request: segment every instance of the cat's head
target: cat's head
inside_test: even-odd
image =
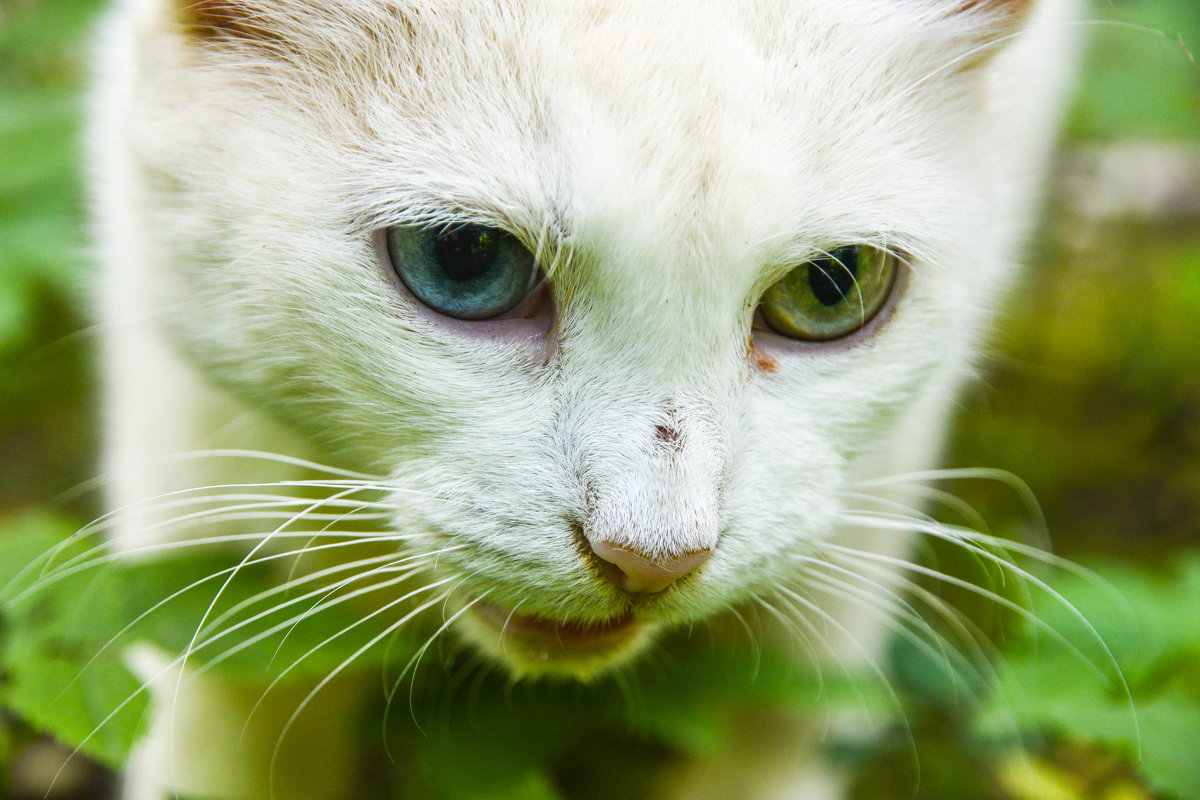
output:
[[[657,630],[788,589],[855,504],[856,480],[924,465],[937,447],[938,424],[1004,278],[1050,131],[1036,97],[1025,102],[1020,82],[1053,72],[1036,42],[1002,46],[1041,12],[1011,0],[780,0],[776,2],[461,2],[242,0],[129,0],[145,8],[128,67],[137,74],[128,135],[144,249],[170,270],[157,278],[168,336],[219,382],[277,414],[344,459],[391,481],[396,526],[414,552],[446,551],[428,562],[429,580],[445,580],[460,633],[519,672],[594,673],[638,650]]]

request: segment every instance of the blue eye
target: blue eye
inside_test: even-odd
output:
[[[386,231],[388,251],[396,273],[413,295],[430,308],[444,315],[465,320],[480,320],[496,317],[515,307],[532,290],[537,273],[536,259],[512,235],[494,228],[469,224],[447,229],[393,226]]]

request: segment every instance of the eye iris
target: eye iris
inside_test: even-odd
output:
[[[458,319],[477,320],[496,317],[513,308],[528,294],[537,273],[536,260],[511,235],[501,230],[477,225],[464,225],[448,230],[395,226],[387,230],[388,252],[397,275],[416,298],[435,311]]]
[[[883,306],[893,287],[898,261],[897,257],[885,251],[867,246],[848,246],[832,250],[822,257],[797,266],[763,294],[759,309],[762,320],[777,333],[792,338],[813,341],[827,341],[844,337],[862,328]]]

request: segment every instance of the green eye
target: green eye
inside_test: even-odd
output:
[[[760,316],[773,331],[791,338],[814,341],[826,341],[841,338],[863,328],[885,303],[895,282],[898,258],[889,252],[869,246],[848,246],[835,249],[826,256],[798,266],[765,292],[760,303]]]
[[[445,230],[399,226],[389,227],[386,232],[388,252],[397,275],[416,298],[439,313],[463,320],[480,320],[496,317],[515,307],[532,289],[537,273],[536,259],[512,235],[498,229],[477,225],[465,225]]]

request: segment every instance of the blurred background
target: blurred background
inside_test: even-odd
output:
[[[862,800],[896,797],[1015,800],[1176,798],[1200,800],[1200,70],[1191,52],[1200,51],[1200,2],[1194,0],[1095,0],[1085,61],[1039,233],[1029,248],[1029,271],[1002,314],[980,382],[963,398],[949,465],[1005,469],[1028,484],[1040,504],[1056,553],[1094,569],[1125,596],[1136,635],[1114,651],[1131,677],[1143,716],[1140,732],[1111,715],[1112,691],[1081,695],[1071,660],[1036,661],[1016,643],[1008,651],[1015,679],[1036,687],[1038,709],[1009,710],[1043,732],[1017,767],[1004,746],[972,744],[980,725],[959,713],[917,661],[898,648],[894,664],[919,746],[920,784],[894,778],[912,773],[913,752],[902,729],[854,754],[860,776],[854,795]],[[49,520],[74,528],[101,512],[95,495],[74,491],[97,474],[97,401],[89,302],[92,281],[81,184],[80,106],[98,0],[0,0],[0,533]],[[0,797],[38,798],[63,758],[51,743],[7,712],[0,719]],[[960,482],[951,487],[1001,534],[1028,532],[1036,517],[1014,492],[992,482]],[[50,798],[104,798],[112,781],[102,768],[80,759],[58,780]],[[1120,645],[1124,622],[1096,619],[1098,627]]]

